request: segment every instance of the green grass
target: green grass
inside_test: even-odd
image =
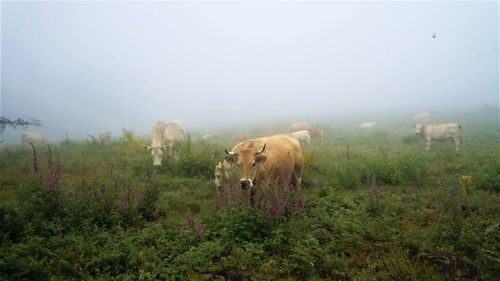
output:
[[[465,138],[460,152],[456,153],[451,143],[433,143],[431,152],[425,152],[423,142],[409,134],[378,131],[371,133],[345,132],[330,136],[323,147],[317,142],[304,148],[305,164],[303,183],[304,208],[291,206],[275,215],[268,209],[253,209],[246,204],[221,207],[212,177],[215,164],[224,158],[224,147],[231,148],[229,143],[188,142],[179,144],[178,159],[165,161],[161,168],[153,168],[151,157],[141,147],[141,141],[119,141],[109,144],[68,142],[52,146],[52,172],[49,171],[47,146],[37,146],[40,171],[32,175],[32,152],[30,147],[8,148],[0,153],[0,279],[11,280],[89,279],[104,280],[310,280],[495,280],[500,272],[500,165],[497,127],[479,124]],[[58,165],[62,170],[55,192],[48,192],[48,186]],[[187,212],[193,213],[193,224],[187,224]]]

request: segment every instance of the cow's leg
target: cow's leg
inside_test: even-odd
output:
[[[428,151],[430,150],[431,138],[426,138],[426,146],[425,150]]]
[[[460,143],[458,139],[455,140],[456,151],[458,152],[459,150],[459,143]]]

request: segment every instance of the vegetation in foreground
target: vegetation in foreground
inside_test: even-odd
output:
[[[0,278],[7,280],[251,280],[494,280],[500,276],[500,167],[497,127],[482,130],[467,136],[458,155],[451,144],[434,144],[431,152],[424,152],[422,143],[412,135],[389,134],[383,131],[364,134],[338,134],[322,146],[317,143],[305,148],[306,165],[301,197],[276,196],[261,208],[249,208],[245,195],[231,189],[217,191],[213,185],[213,167],[223,156],[223,148],[229,144],[189,141],[179,144],[179,159],[166,161],[161,168],[153,168],[149,155],[141,149],[141,141],[131,136],[110,144],[66,142],[50,146],[38,145],[35,155],[30,147],[7,148],[0,152]]]

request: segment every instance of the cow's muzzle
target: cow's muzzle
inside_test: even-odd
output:
[[[253,186],[251,181],[247,179],[243,180],[241,180],[240,183],[242,188],[244,189],[248,189],[252,187]]]

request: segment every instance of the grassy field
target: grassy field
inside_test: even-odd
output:
[[[35,162],[31,147],[7,147],[0,152],[0,279],[13,280],[496,280],[500,274],[500,172],[498,124],[481,123],[465,133],[461,151],[457,154],[452,143],[433,143],[431,152],[424,152],[424,143],[409,132],[394,133],[388,130],[369,132],[326,132],[329,136],[324,146],[316,142],[303,148],[306,161],[302,191],[277,191],[259,208],[250,208],[244,193],[236,189],[216,190],[213,181],[214,165],[224,157],[224,147],[231,148],[231,143],[190,141],[179,144],[178,159],[165,161],[161,168],[154,168],[149,154],[141,148],[144,141],[130,137],[107,144],[67,141],[57,144],[37,146]]]

